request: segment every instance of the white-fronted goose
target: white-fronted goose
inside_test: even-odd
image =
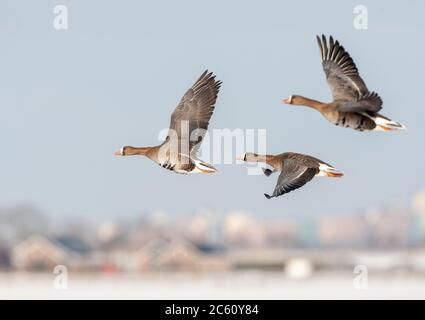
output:
[[[197,158],[197,152],[208,128],[209,122],[214,110],[215,105],[221,84],[221,81],[215,80],[215,76],[207,70],[200,77],[190,89],[185,94],[171,116],[170,128],[167,136],[164,142],[160,145],[153,147],[137,147],[125,146],[115,153],[116,156],[124,156],[141,155],[147,157],[161,166],[167,169],[180,174],[197,173],[214,173],[218,171],[211,165]]]
[[[270,176],[274,172],[280,171],[281,173],[279,177],[274,191],[272,195],[264,194],[267,199],[275,198],[292,191],[301,187],[311,180],[316,176],[338,177],[342,177],[344,174],[336,169],[332,166],[314,157],[302,154],[289,152],[277,155],[258,155],[254,153],[246,153],[237,159],[239,160],[249,162],[259,162],[266,163],[274,169],[272,170],[263,168],[263,171],[266,176]]]
[[[397,122],[393,121],[378,113],[382,108],[383,102],[377,93],[369,91],[361,77],[355,64],[349,54],[339,42],[334,40],[331,35],[329,43],[323,34],[321,39],[318,35],[317,39],[320,49],[323,68],[326,75],[327,81],[333,96],[333,102],[329,103],[324,103],[297,95],[293,95],[282,101],[287,104],[297,105],[310,107],[319,111],[327,120],[336,125],[360,131],[391,131],[405,129],[403,125]]]

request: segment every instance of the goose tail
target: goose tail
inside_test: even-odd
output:
[[[210,164],[198,159],[195,159],[194,161],[195,167],[193,171],[191,172],[196,173],[201,173],[208,174],[217,173],[218,171],[217,169]]]
[[[340,171],[329,165],[321,163],[319,166],[319,173],[316,175],[321,176],[336,178],[339,178],[344,176],[344,173]]]
[[[391,131],[406,130],[406,127],[402,124],[398,122],[394,121],[391,120],[383,116],[379,115],[373,120],[375,120],[376,126],[375,131]]]

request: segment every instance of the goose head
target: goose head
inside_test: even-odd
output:
[[[257,162],[257,161],[259,157],[257,154],[253,153],[245,153],[235,159],[237,160],[247,162]]]
[[[118,157],[131,155],[135,155],[136,153],[136,148],[128,146],[123,146],[122,148],[114,153],[114,155]]]
[[[282,100],[282,103],[287,104],[291,104],[295,106],[303,106],[308,105],[308,99],[307,99],[302,96],[297,95],[293,94],[294,95],[291,95],[287,98]]]
[[[286,99],[282,100],[282,103],[287,104],[292,104],[293,97],[292,95],[290,96]]]
[[[286,99],[282,100],[282,103],[292,105],[303,105],[306,99],[301,96],[297,95],[291,95]]]
[[[120,156],[124,156],[125,154],[125,147],[122,147],[121,149],[115,152],[114,151],[114,155],[118,157]]]

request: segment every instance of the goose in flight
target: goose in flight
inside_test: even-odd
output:
[[[139,147],[125,146],[115,153],[116,156],[131,156],[136,155],[145,156],[159,165],[164,168],[180,174],[197,173],[214,173],[218,170],[211,165],[197,158],[197,152],[202,142],[209,124],[209,122],[214,110],[217,97],[222,82],[215,79],[215,75],[207,70],[206,70],[195,83],[184,95],[171,116],[171,121],[169,130],[166,139],[162,144],[152,147]]]
[[[265,163],[273,168],[273,170],[263,168],[263,171],[266,176],[269,176],[275,172],[281,172],[278,178],[277,184],[272,195],[264,194],[267,199],[275,198],[302,187],[316,176],[338,177],[342,177],[344,174],[336,169],[332,166],[314,157],[297,153],[289,152],[277,155],[260,155],[253,153],[246,153],[239,157],[238,160],[249,162],[258,162]]]
[[[320,112],[327,120],[336,125],[360,131],[391,131],[405,129],[403,125],[388,118],[378,113],[382,108],[383,101],[377,93],[369,91],[365,83],[360,76],[356,66],[349,54],[339,42],[334,40],[330,35],[329,42],[323,34],[321,39],[318,35],[317,39],[321,54],[323,68],[326,75],[327,82],[331,90],[333,97],[333,102],[329,103],[325,103],[321,102],[301,96],[293,95],[281,102],[287,104],[310,107]]]

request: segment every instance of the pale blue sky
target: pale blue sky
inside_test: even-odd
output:
[[[311,214],[349,212],[386,204],[408,204],[413,193],[424,187],[425,139],[423,85],[425,66],[424,19],[425,5],[423,1],[195,1],[137,1],[69,0],[57,1],[9,0],[0,3],[0,136],[1,160],[0,207],[30,202],[55,215],[83,215],[98,216],[158,210],[164,210],[171,214],[188,213],[201,208],[210,208],[222,211],[241,209],[266,216],[274,214]],[[219,166],[220,174],[213,176],[182,176],[173,174],[142,158],[115,159],[111,154],[124,144],[147,146],[156,144],[158,131],[168,125],[170,114],[185,91],[206,67],[215,72],[223,84],[210,128],[266,128],[268,133],[268,150],[272,153],[294,151],[310,154],[330,163],[347,174],[342,180],[316,179],[302,189],[272,201],[265,200],[263,193],[272,192],[277,177],[247,176],[245,166]],[[295,93],[326,101],[330,99],[315,38],[318,33],[332,34],[344,45],[353,57],[369,88],[378,92],[384,100],[383,114],[405,124],[409,130],[401,133],[360,133],[335,127],[311,110],[280,105],[280,100]],[[56,31],[53,27],[53,6],[64,3],[69,8],[69,31]],[[353,28],[353,7],[363,3],[369,10],[369,30],[359,31]]]

